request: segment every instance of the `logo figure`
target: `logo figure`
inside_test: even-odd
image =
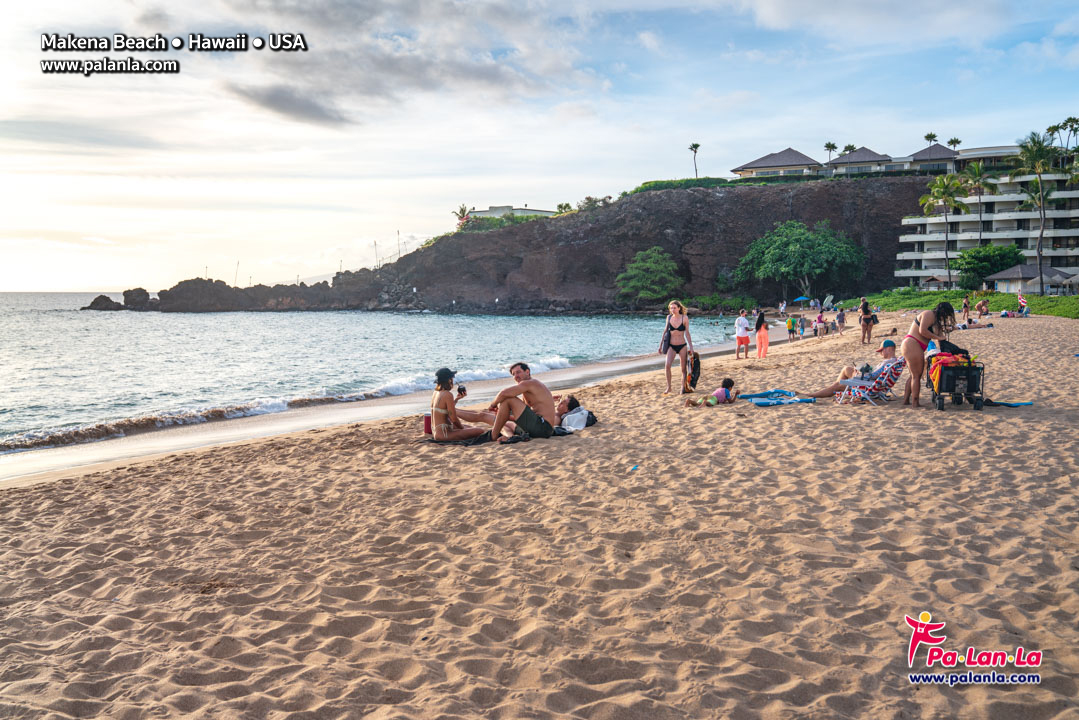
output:
[[[941,630],[945,626],[946,622],[931,623],[932,616],[928,611],[921,611],[917,620],[905,615],[905,621],[913,630],[910,640],[908,651],[908,667],[912,667],[916,652],[920,644],[937,645],[945,641],[947,636],[936,636],[931,633]]]

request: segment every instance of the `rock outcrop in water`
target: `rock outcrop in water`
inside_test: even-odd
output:
[[[616,299],[615,279],[637,252],[659,244],[674,257],[686,282],[685,295],[710,295],[720,269],[734,269],[750,244],[781,222],[795,219],[810,225],[826,219],[865,249],[865,272],[859,284],[836,291],[852,295],[895,285],[893,273],[903,215],[918,211],[917,198],[925,192],[927,178],[917,176],[653,191],[635,194],[602,209],[526,223],[483,233],[462,233],[445,237],[380,269],[338,272],[332,283],[233,288],[221,281],[187,280],[160,294],[159,310],[169,312],[206,312],[236,310],[327,310],[331,309],[480,311],[491,312],[597,311],[625,308]],[[747,292],[767,301],[776,288],[748,288]]]
[[[92,300],[90,304],[79,309],[82,310],[117,311],[125,309],[124,305],[111,299],[105,295],[99,295]]]

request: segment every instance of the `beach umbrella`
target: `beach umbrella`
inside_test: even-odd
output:
[[[803,301],[807,301],[811,298],[809,298],[805,296],[800,296],[796,298],[795,297],[794,302],[799,302],[800,304],[799,309],[802,310],[801,302]]]

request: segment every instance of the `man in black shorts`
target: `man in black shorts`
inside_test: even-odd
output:
[[[502,391],[498,394],[488,409],[496,412],[491,432],[492,437],[502,441],[500,436],[502,428],[507,421],[513,420],[518,430],[522,430],[534,438],[547,438],[551,437],[558,422],[554,399],[551,393],[543,383],[531,378],[529,366],[521,361],[511,366],[510,371],[517,384]]]

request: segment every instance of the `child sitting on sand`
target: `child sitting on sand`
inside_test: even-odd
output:
[[[725,378],[721,383],[721,387],[717,388],[712,394],[699,398],[691,398],[686,400],[685,407],[700,407],[704,405],[713,407],[719,404],[732,403],[737,399],[739,392],[733,390],[734,382],[731,378]]]

